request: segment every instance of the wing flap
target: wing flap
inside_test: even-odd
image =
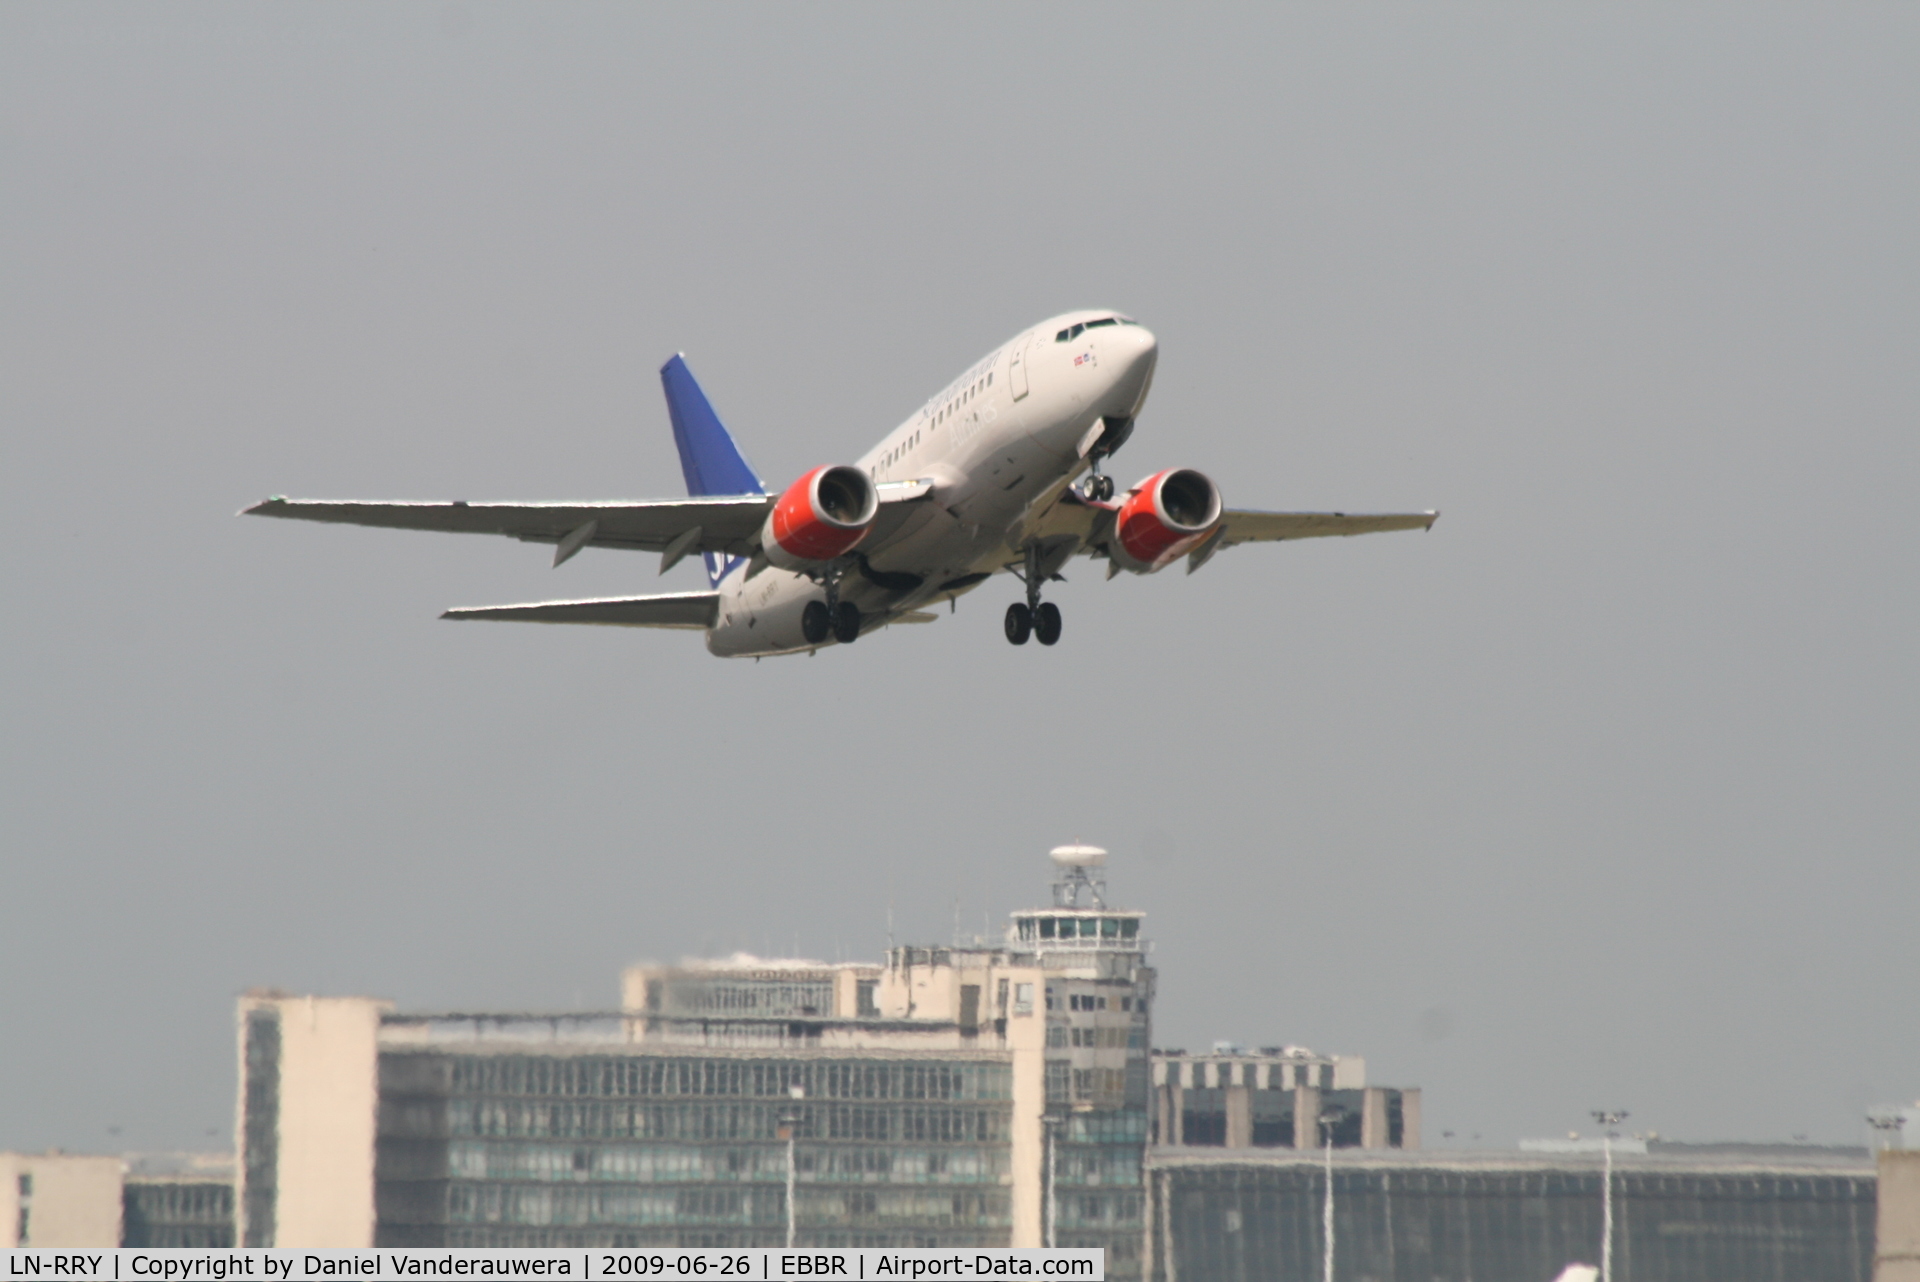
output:
[[[717,611],[718,593],[712,591],[635,597],[543,602],[489,607],[463,607],[446,610],[441,617],[446,619],[588,624],[611,626],[705,629],[712,625]]]
[[[243,510],[245,514],[389,528],[504,535],[528,542],[559,543],[591,524],[595,527],[585,545],[660,552],[693,527],[702,529],[700,544],[683,550],[748,555],[775,496],[744,495],[642,502],[531,503],[385,502],[271,499]]]

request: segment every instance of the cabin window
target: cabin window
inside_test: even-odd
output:
[[[1116,318],[1110,317],[1086,323],[1085,328],[1089,329],[1106,326],[1112,326],[1118,323]]]
[[[1039,937],[1045,939],[1055,937],[1055,923],[1053,918],[1043,918],[1038,921],[1039,929]]]

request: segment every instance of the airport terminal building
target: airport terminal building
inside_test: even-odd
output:
[[[883,965],[771,962],[750,958],[628,971],[620,1011],[568,1015],[402,1014],[379,1000],[252,993],[240,1001],[239,1238],[243,1245],[768,1246],[784,1242],[789,1213],[802,1246],[1103,1246],[1112,1277],[1138,1277],[1145,1224],[1144,1162],[1151,1113],[1150,1027],[1155,985],[1140,913],[1108,906],[1096,851],[1063,847],[1050,906],[1015,913],[1003,944],[891,948]]]

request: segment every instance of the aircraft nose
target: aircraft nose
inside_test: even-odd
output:
[[[1106,342],[1115,388],[1136,399],[1143,394],[1157,359],[1157,338],[1145,326],[1130,324],[1103,331],[1108,337]]]

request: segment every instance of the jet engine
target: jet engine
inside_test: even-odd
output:
[[[1210,479],[1194,469],[1173,469],[1154,474],[1133,487],[1114,513],[1114,534],[1108,546],[1110,556],[1120,567],[1139,574],[1155,572],[1196,547],[1218,524],[1223,509],[1218,489]]]
[[[878,509],[878,493],[866,472],[844,465],[817,467],[804,475],[779,496],[761,531],[761,545],[769,563],[790,571],[804,570],[844,555],[860,542],[874,522]]]

